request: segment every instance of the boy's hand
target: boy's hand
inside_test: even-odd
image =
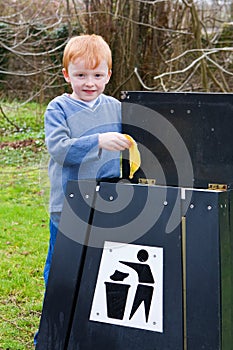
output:
[[[106,133],[99,134],[99,148],[105,149],[111,151],[122,151],[131,147],[131,143],[123,134],[116,132],[108,132]]]

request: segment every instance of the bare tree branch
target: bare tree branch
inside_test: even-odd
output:
[[[20,129],[20,127],[9,119],[5,113],[1,105],[0,106],[0,111],[4,119],[11,125],[15,127],[16,131],[19,131]]]
[[[166,63],[169,63],[180,59],[184,56],[190,53],[201,52],[206,52],[206,56],[205,57],[211,54],[217,53],[223,51],[229,51],[229,52],[233,51],[233,47],[224,47],[220,48],[204,49],[195,49],[187,50],[183,52],[179,55],[173,58],[166,61]]]
[[[94,33],[102,35],[110,44],[113,54],[113,74],[106,91],[118,97],[121,89],[128,90],[195,91],[233,91],[233,72],[232,53],[233,49],[232,30],[232,12],[233,0],[225,1],[173,0],[42,0],[24,0],[23,3],[12,0],[5,0],[0,6],[0,98],[9,98],[13,96],[19,100],[28,101],[34,100],[43,101],[67,89],[61,73],[61,65],[63,49],[69,38],[73,35],[78,35],[82,33]]]

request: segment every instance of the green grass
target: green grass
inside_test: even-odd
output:
[[[0,128],[1,132],[2,140],[8,140],[25,139],[37,134],[43,135],[43,117],[46,106],[35,103],[21,104],[16,101],[9,104],[7,101],[0,101],[1,112],[0,113]]]
[[[43,270],[47,249],[49,235],[47,206],[48,202],[48,183],[45,175],[44,158],[45,150],[43,136],[43,118],[42,107],[35,104],[29,104],[19,108],[16,104],[1,103],[5,114],[16,124],[20,126],[20,131],[16,131],[15,127],[1,115],[0,124],[1,144],[5,143],[1,150],[0,165],[0,193],[1,197],[0,206],[0,273],[1,277],[0,290],[0,350],[18,350],[33,349],[33,335],[38,328],[44,293]],[[24,145],[23,140],[33,140]]]

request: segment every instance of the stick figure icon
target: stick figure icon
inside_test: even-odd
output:
[[[144,249],[138,250],[137,258],[139,263],[136,262],[120,261],[119,262],[131,268],[136,271],[138,278],[138,283],[129,319],[131,319],[141,304],[144,301],[146,322],[148,322],[149,313],[153,294],[154,286],[151,284],[154,284],[154,279],[149,265],[145,263],[148,260],[149,256],[148,252]],[[108,317],[113,318],[123,319],[124,312],[128,290],[130,287],[130,285],[105,282],[106,287],[107,291],[108,309]],[[113,281],[122,281],[127,278],[129,274],[117,270],[109,277]]]
[[[128,266],[136,271],[138,276],[138,281],[139,283],[137,287],[132,307],[129,319],[131,319],[143,301],[144,302],[146,321],[148,323],[149,312],[153,294],[154,287],[151,285],[155,282],[149,265],[144,263],[148,260],[149,256],[146,250],[143,249],[138,252],[137,257],[140,263],[136,263],[124,261],[119,262],[127,266]]]

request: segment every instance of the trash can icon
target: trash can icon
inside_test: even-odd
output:
[[[107,317],[116,319],[123,320],[125,309],[128,293],[130,286],[130,285],[111,282],[104,282],[105,284],[106,290],[107,310]]]

